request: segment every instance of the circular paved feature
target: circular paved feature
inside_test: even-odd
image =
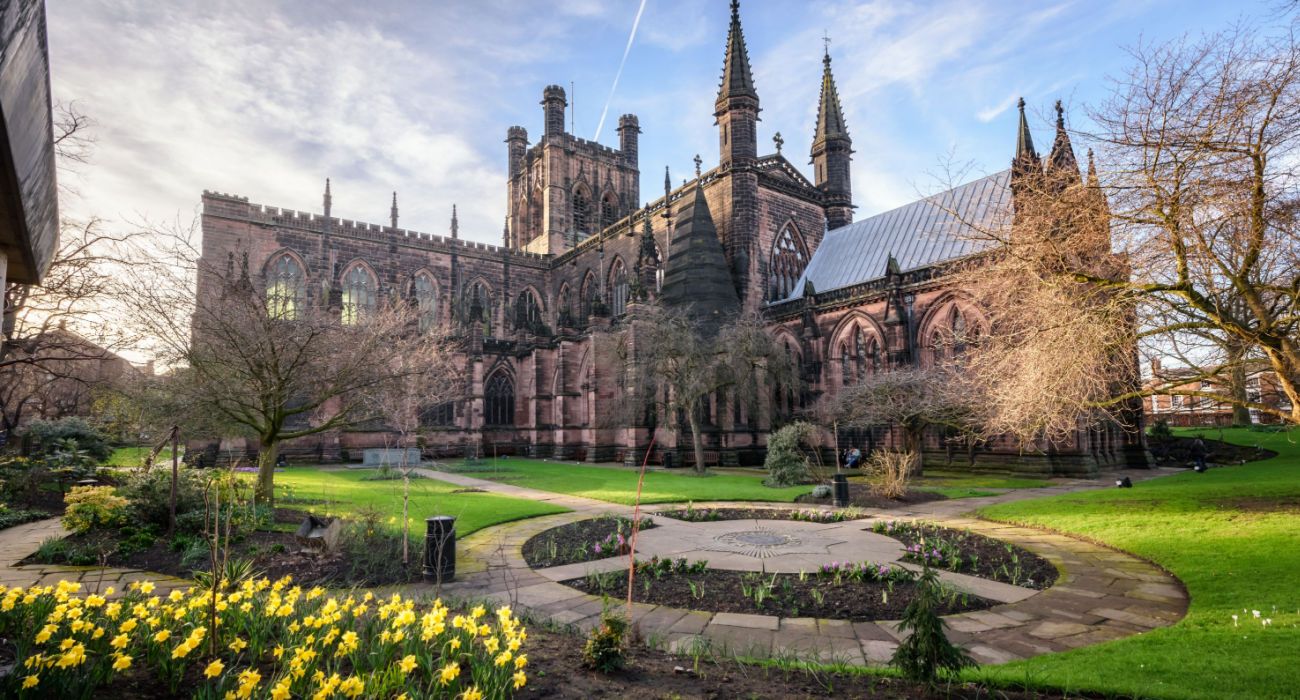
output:
[[[778,533],[765,529],[760,529],[725,533],[715,537],[715,542],[737,548],[743,554],[757,558],[768,558],[778,555],[781,549],[799,545],[800,541],[794,537]]]

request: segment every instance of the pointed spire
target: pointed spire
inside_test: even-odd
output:
[[[459,228],[456,204],[453,204],[453,210],[451,220],[451,239],[458,239],[458,232]]]
[[[704,332],[711,334],[740,310],[740,301],[735,288],[729,265],[702,187],[696,185],[693,200],[681,208],[672,227],[662,294],[665,305],[691,309],[692,316]]]
[[[1015,156],[1017,160],[1024,158],[1037,160],[1037,154],[1034,149],[1032,138],[1028,125],[1025,110],[1026,103],[1023,97],[1018,100],[1019,118],[1019,125]]]
[[[394,230],[398,228],[398,214],[397,195],[396,191],[393,191],[392,196],[392,203],[390,211],[390,218],[391,226]]]
[[[844,120],[840,101],[831,68],[831,59],[827,46],[823,59],[823,72],[819,102],[816,131],[814,141],[814,152],[818,145],[832,139],[849,139]]]
[[[327,218],[331,217],[332,199],[330,181],[328,177],[325,184],[325,188],[323,196],[323,212],[325,217]]]
[[[1099,187],[1099,181],[1095,165],[1093,148],[1087,149],[1087,165],[1086,182],[1089,187]]]
[[[1079,168],[1065,124],[1063,107],[1061,101],[1057,100],[1055,106],[1057,115],[1056,122],[1056,133],[1052,149],[1047,161],[1046,170],[1048,175],[1060,178],[1064,185],[1079,181]]]
[[[665,165],[665,172],[664,185],[665,203],[671,191],[671,180],[670,175],[669,166]]]
[[[504,217],[502,237],[502,248],[509,248],[509,223],[510,219],[508,214]]]
[[[732,97],[746,96],[757,100],[757,94],[754,88],[751,70],[740,20],[738,0],[731,0],[731,19],[724,61],[724,67],[717,100],[719,106]]]

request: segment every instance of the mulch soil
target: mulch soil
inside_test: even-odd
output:
[[[901,499],[889,499],[872,494],[867,484],[849,481],[849,505],[860,508],[873,509],[891,509],[933,501],[946,500],[947,497],[939,493],[920,490],[909,490]],[[797,503],[802,503],[824,505],[833,505],[833,495],[815,499],[812,494],[808,493],[795,498]]]
[[[812,522],[823,524],[841,521],[832,519],[816,519],[794,517],[796,511],[790,509],[770,508],[740,508],[721,507],[717,508],[693,508],[689,511],[683,509],[659,511],[654,514],[694,522],[705,522],[735,520],[778,520]],[[848,513],[844,519],[868,518],[868,513]],[[832,514],[843,511],[825,511]]]
[[[656,578],[646,571],[638,574],[634,586],[634,601],[702,611],[770,615],[784,617],[810,617],[864,621],[899,619],[906,607],[915,597],[915,584],[910,582],[887,583],[871,581],[860,582],[844,580],[837,584],[831,579],[810,574],[803,580],[796,574],[766,574],[710,569],[699,573],[665,573]],[[621,599],[626,593],[626,574],[619,571],[617,576],[608,577],[609,591],[601,588],[602,579],[598,576],[568,580],[564,584],[590,594],[617,594]],[[967,594],[960,594],[944,601],[939,611],[943,615],[986,609],[998,603]],[[745,586],[752,589],[773,582],[770,595],[760,607],[744,591]],[[814,591],[821,595],[820,603],[814,596]]]
[[[923,544],[928,537],[932,544],[935,537],[957,543],[963,555],[963,566],[954,571],[964,574],[1039,590],[1048,589],[1056,580],[1060,572],[1051,562],[1023,548],[1013,544],[967,531],[925,525],[923,533],[913,529],[900,529],[882,534],[896,539],[907,545]],[[1018,580],[1012,580],[1012,575],[1018,569],[1019,573]],[[949,569],[945,566],[931,564],[937,568]]]
[[[597,560],[626,553],[605,549],[600,553],[594,552],[592,545],[603,542],[618,532],[619,522],[623,522],[623,531],[626,537],[630,532],[630,520],[611,517],[599,517],[556,527],[535,535],[525,542],[522,551],[525,560],[532,568],[544,568]],[[642,523],[641,530],[653,529],[654,525],[652,521]]]
[[[855,673],[842,673],[744,664],[706,654],[699,657],[677,655],[635,644],[627,653],[627,666],[621,671],[605,675],[585,667],[582,659],[583,637],[530,625],[525,649],[528,657],[528,684],[513,695],[516,699],[555,698],[562,700],[660,700],[671,698],[686,700],[729,700],[735,698],[762,700],[826,698],[901,700],[1053,700],[1060,698],[1097,697],[994,689],[969,683],[941,683],[933,687],[897,678]],[[96,696],[133,700],[189,696],[202,682],[202,664],[187,664],[187,672],[175,694],[160,679],[135,669],[115,676],[112,682],[97,689]],[[5,640],[0,646],[0,660],[13,659],[12,644]]]

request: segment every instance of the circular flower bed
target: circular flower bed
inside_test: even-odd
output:
[[[733,507],[697,508],[688,503],[687,508],[661,511],[654,514],[690,522],[702,522],[749,519],[754,520],[788,520],[821,523],[833,523],[870,517],[867,512],[857,508],[850,508],[827,510],[811,508],[802,509],[768,508],[739,508]]]
[[[704,561],[654,559],[637,562],[633,601],[704,611],[761,614],[785,617],[813,617],[859,621],[898,619],[915,596],[917,573],[903,567],[871,563],[836,563],[824,566],[816,571],[797,574],[772,574],[710,569]],[[617,570],[565,581],[565,585],[595,595],[626,596],[627,570]],[[945,586],[940,615],[990,608],[997,603]]]
[[[967,531],[941,527],[932,523],[897,521],[873,523],[872,531],[898,540],[907,545],[907,553],[902,560],[1037,590],[1047,589],[1056,581],[1059,573],[1054,565],[1041,557],[1013,544]]]
[[[368,593],[335,598],[320,588],[302,589],[285,577],[279,580],[253,579],[215,595],[204,587],[157,596],[152,582],[135,583],[116,601],[112,589],[81,596],[80,584],[62,581],[56,586],[0,589],[0,632],[15,652],[15,670],[0,680],[0,696],[105,697],[116,689],[147,697],[268,698],[282,700],[292,697],[507,697],[527,683],[526,631],[507,606],[490,615],[482,605],[459,615],[437,600],[426,606],[396,594],[381,600]]]
[[[522,551],[525,560],[532,568],[545,568],[595,560],[627,554],[632,527],[631,519],[618,516],[608,515],[551,528],[525,541]],[[655,527],[651,518],[642,517],[639,529],[646,530]]]

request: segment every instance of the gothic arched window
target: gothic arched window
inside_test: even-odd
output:
[[[301,265],[291,254],[283,253],[275,258],[268,266],[266,275],[267,311],[272,318],[291,320],[298,318],[305,302],[305,275]]]
[[[585,278],[580,292],[581,296],[580,301],[581,305],[580,312],[581,321],[585,323],[589,320],[595,310],[595,303],[598,290],[595,276],[590,271]]]
[[[515,393],[512,381],[506,372],[497,372],[492,375],[486,383],[484,392],[485,400],[484,420],[486,425],[493,426],[503,426],[514,425],[515,411]]]
[[[474,281],[465,297],[466,301],[464,317],[468,323],[481,323],[483,335],[487,337],[491,335],[492,329],[491,325],[492,309],[491,292],[482,280]]]
[[[531,289],[526,289],[517,296],[515,307],[515,321],[516,327],[532,331],[538,329],[542,324],[542,317],[541,308],[536,296]]]
[[[426,332],[437,323],[437,305],[436,286],[431,275],[426,272],[420,272],[414,279],[413,291],[417,305],[419,329]]]
[[[967,346],[967,332],[968,330],[966,318],[955,304],[952,308],[949,321],[952,335],[952,354],[954,357],[962,355],[965,351]]]
[[[847,385],[851,382],[852,378],[850,364],[850,350],[847,343],[841,343],[839,348],[840,354],[840,367],[842,384]]]
[[[601,200],[600,213],[600,221],[601,231],[611,226],[616,222],[618,214],[618,205],[617,200],[612,192],[607,192]]]
[[[613,316],[617,317],[625,314],[629,295],[629,284],[625,267],[621,259],[615,259],[610,272],[611,304],[611,309]]]
[[[770,268],[768,297],[769,301],[777,301],[787,298],[794,290],[795,285],[807,265],[807,256],[801,239],[792,225],[786,225],[778,236],[773,245]]]
[[[591,206],[590,201],[583,191],[574,191],[572,204],[573,214],[573,228],[578,234],[583,235],[590,233]]]
[[[561,288],[558,296],[557,319],[557,325],[563,327],[570,327],[574,324],[572,302],[570,288],[566,282]]]
[[[866,376],[868,347],[867,349],[867,339],[865,334],[860,327],[855,333],[854,347],[855,353],[855,365],[858,379],[861,380]]]
[[[376,308],[377,300],[377,281],[368,268],[363,265],[358,264],[349,269],[344,276],[342,284],[342,323],[350,325],[355,324],[372,315]]]
[[[869,342],[868,352],[867,353],[869,370],[874,374],[879,372],[881,368],[881,353],[879,344],[874,335]]]

